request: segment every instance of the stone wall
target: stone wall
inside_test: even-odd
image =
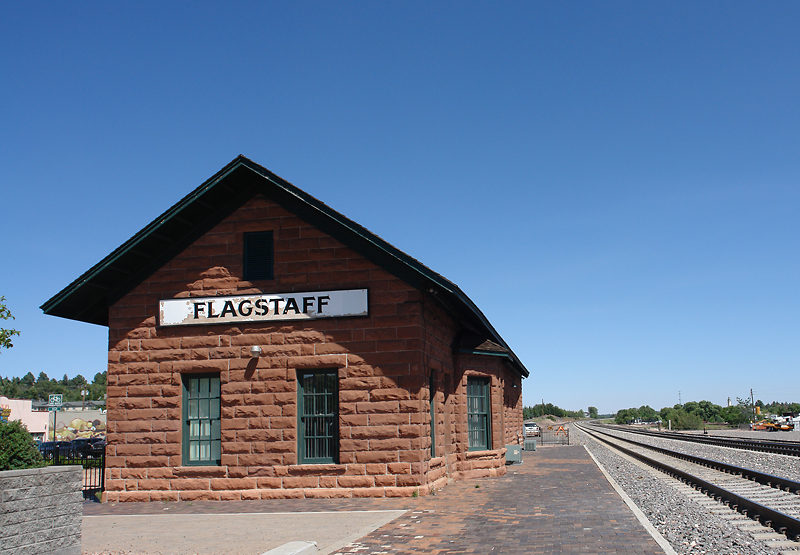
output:
[[[81,555],[82,496],[83,470],[81,466],[57,466],[51,467],[0,472],[0,553],[7,555]]]

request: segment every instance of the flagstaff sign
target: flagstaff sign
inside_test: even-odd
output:
[[[202,325],[242,322],[261,322],[287,320],[301,320],[355,316],[366,316],[368,312],[368,297],[366,289],[317,292],[265,294],[257,295],[170,299],[159,301],[159,322],[161,326]]]

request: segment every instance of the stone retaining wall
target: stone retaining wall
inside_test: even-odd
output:
[[[82,491],[83,470],[81,466],[54,466],[50,467],[0,472],[0,552],[4,555],[81,555]]]

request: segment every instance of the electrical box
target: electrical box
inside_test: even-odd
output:
[[[524,450],[527,451],[535,451],[537,446],[537,440],[535,439],[530,439],[526,438],[524,441]]]
[[[506,452],[505,456],[506,460],[506,464],[521,464],[522,461],[521,452],[522,449],[520,445],[506,445]]]

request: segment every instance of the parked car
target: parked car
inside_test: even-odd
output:
[[[91,438],[92,440],[91,453],[90,451],[91,456],[98,457],[104,454],[107,443],[105,437],[99,438]]]
[[[56,451],[58,451],[59,457],[68,456],[72,456],[72,449],[71,442],[67,441],[47,441],[39,444],[39,450],[45,459],[50,460],[54,458]]]
[[[105,439],[97,437],[99,438],[78,438],[71,441],[71,447],[76,456],[83,458],[94,457],[102,454],[106,444]]]
[[[525,422],[524,427],[525,437],[535,437],[540,435],[540,429],[538,425],[534,422]]]

